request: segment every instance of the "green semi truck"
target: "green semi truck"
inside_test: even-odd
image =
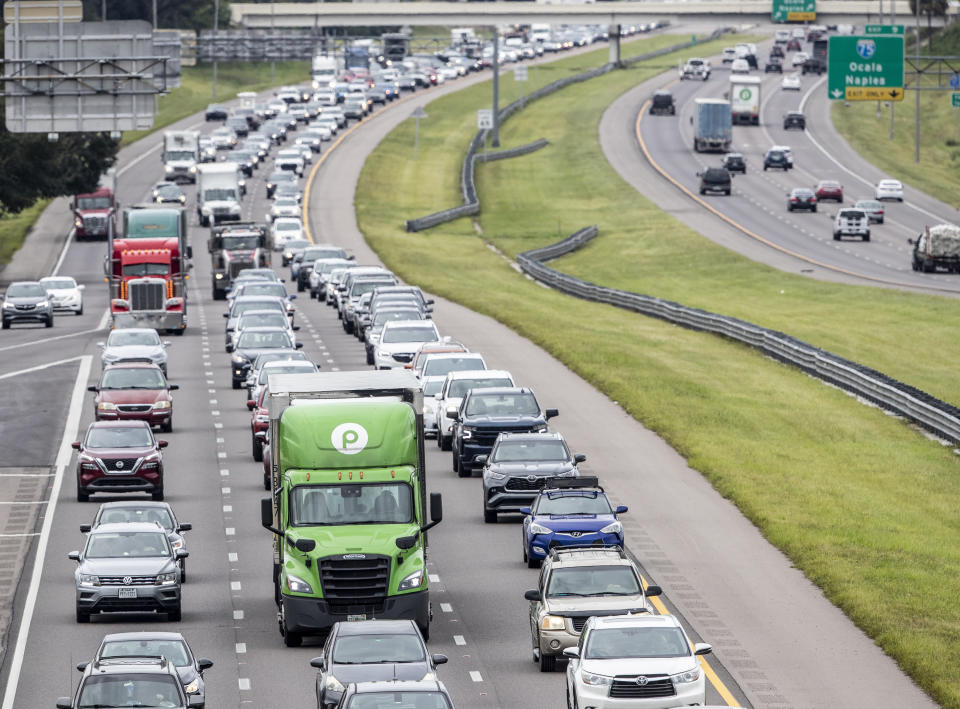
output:
[[[441,494],[426,492],[422,394],[418,380],[407,371],[382,371],[271,375],[268,381],[269,441],[271,496],[261,501],[262,525],[274,534],[273,576],[280,631],[287,646],[299,646],[306,635],[325,635],[335,622],[370,619],[414,619],[427,638],[431,614],[428,588],[426,531],[442,520]],[[426,522],[428,501],[430,521]]]

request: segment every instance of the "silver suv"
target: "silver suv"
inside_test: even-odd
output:
[[[76,591],[76,618],[78,623],[89,622],[91,614],[101,612],[130,611],[166,613],[168,621],[178,622],[181,618],[181,594],[179,560],[187,557],[189,553],[182,549],[174,551],[163,528],[158,523],[130,523],[102,524],[89,533],[83,551],[71,551],[67,556],[78,563],[75,573]]]
[[[576,647],[585,624],[590,617],[646,613],[653,612],[647,597],[661,595],[661,587],[651,585],[644,589],[639,569],[620,547],[575,548],[568,547],[551,550],[540,571],[538,589],[525,592],[525,598],[530,602],[529,617],[534,661],[539,663],[541,672],[554,672],[557,657],[562,656],[565,648]]]

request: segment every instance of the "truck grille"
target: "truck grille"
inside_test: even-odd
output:
[[[83,217],[83,223],[84,229],[87,234],[107,234],[107,218],[103,215],[87,215]]]
[[[610,698],[644,698],[667,697],[675,696],[675,689],[673,683],[667,675],[641,675],[634,677],[618,677],[614,678],[609,694]]]
[[[166,282],[162,280],[147,280],[143,281],[129,281],[129,298],[132,310],[163,310],[166,297]]]
[[[252,259],[234,259],[230,262],[229,273],[231,278],[235,278],[243,268],[253,268],[253,263]]]
[[[345,605],[353,604],[366,605],[378,603],[387,596],[390,570],[390,559],[384,556],[365,555],[360,559],[337,557],[330,557],[319,560],[319,568],[324,597],[330,604]]]
[[[128,577],[118,576],[99,576],[101,585],[122,585],[126,586],[137,585],[155,585],[155,576],[132,576]],[[125,581],[125,578],[129,578],[129,581]]]
[[[575,617],[571,619],[572,625],[575,632],[581,633],[585,624],[590,617]]]

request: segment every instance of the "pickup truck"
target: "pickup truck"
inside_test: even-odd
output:
[[[680,80],[691,79],[699,79],[705,81],[709,79],[712,68],[709,60],[701,58],[691,58],[684,65],[680,71]]]
[[[870,235],[869,220],[866,213],[861,209],[848,208],[839,210],[835,218],[833,237],[837,241],[841,240],[845,236],[851,236],[860,237],[863,241],[870,242]]]

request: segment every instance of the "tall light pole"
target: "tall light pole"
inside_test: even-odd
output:
[[[217,39],[219,15],[219,0],[214,0],[214,6],[215,10],[214,15],[213,40],[212,46],[213,50],[213,66],[212,89],[212,99],[216,101],[217,93],[217,74],[218,70],[217,59]]]
[[[274,20],[275,14],[275,0],[271,0],[271,33],[270,42],[268,42],[267,47],[269,48],[274,41],[275,43],[275,24]],[[271,59],[271,85],[275,85],[275,60]]]
[[[158,19],[157,4],[157,0],[152,0],[153,29],[155,30],[158,29]]]
[[[920,157],[920,80],[921,73],[920,70],[920,4],[921,0],[914,0],[916,12],[916,24],[915,55],[916,59],[915,66],[916,71],[915,80],[915,163],[919,163]]]

